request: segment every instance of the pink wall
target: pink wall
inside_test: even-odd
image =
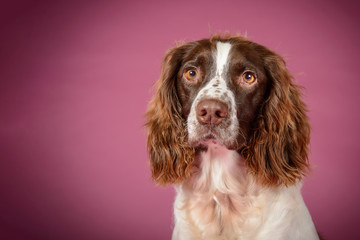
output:
[[[358,77],[360,48],[359,3],[343,1],[245,1],[185,1],[145,1],[141,4],[134,1],[86,1],[82,2],[70,1],[9,1],[0,5],[0,239],[169,239],[171,234],[173,189],[155,187],[150,178],[145,146],[144,115],[147,103],[151,96],[150,87],[159,75],[162,55],[177,40],[189,41],[210,36],[209,31],[228,30],[247,34],[249,38],[271,48],[286,57],[290,71],[296,76],[299,83],[305,87],[305,100],[309,107],[312,126],[311,159],[314,171],[306,180],[303,190],[304,197],[318,229],[329,239],[360,239],[358,225],[360,221],[359,162],[360,82]]]

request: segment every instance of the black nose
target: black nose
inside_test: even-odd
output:
[[[196,108],[196,113],[197,119],[199,123],[204,125],[208,124],[213,125],[219,125],[226,117],[228,113],[227,106],[227,105],[219,101],[212,99],[206,99],[199,102]]]

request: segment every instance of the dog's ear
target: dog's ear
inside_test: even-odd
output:
[[[153,180],[161,185],[174,184],[179,182],[190,175],[190,165],[194,158],[194,149],[188,146],[187,139],[186,123],[182,113],[182,107],[179,100],[176,86],[177,76],[183,57],[187,50],[188,46],[184,45],[169,50],[164,57],[162,65],[162,69],[160,78],[156,83],[156,92],[149,104],[146,116],[147,120],[146,124],[147,130],[147,146],[149,154]]]
[[[292,77],[289,73],[282,58],[274,53],[272,53],[264,58],[264,65],[268,81],[268,92],[264,103],[261,107],[253,132],[250,137],[249,144],[244,150],[247,164],[250,170],[263,185],[290,185],[295,183],[303,177],[309,168],[308,159],[308,146],[310,139],[310,127],[306,113],[306,109],[305,105],[301,99],[299,87],[291,81]]]

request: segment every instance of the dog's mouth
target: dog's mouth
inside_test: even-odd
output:
[[[191,141],[189,142],[192,147],[199,149],[208,149],[209,146],[219,147],[224,148],[226,148],[230,150],[236,150],[237,146],[236,148],[235,144],[229,143],[220,138],[219,134],[213,131],[208,131],[200,137],[195,141]]]
[[[212,144],[219,145],[223,145],[223,143],[219,140],[218,139],[216,135],[212,133],[210,133],[206,135],[202,138],[200,140],[198,143],[200,145],[207,145]]]
[[[191,145],[196,149],[205,151],[212,147],[213,148],[226,148],[226,146],[213,134],[206,134],[208,135],[204,136],[197,141],[192,143]]]

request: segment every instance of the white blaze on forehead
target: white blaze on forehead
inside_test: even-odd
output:
[[[217,42],[216,46],[217,50],[216,60],[217,66],[217,74],[221,75],[223,73],[224,67],[226,64],[229,53],[231,48],[231,44],[229,43]]]

